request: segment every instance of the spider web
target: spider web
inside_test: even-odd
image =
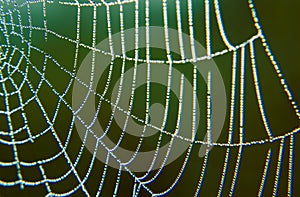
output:
[[[294,182],[295,176],[295,138],[300,129],[299,124],[300,115],[298,106],[265,37],[252,0],[248,3],[256,33],[241,43],[233,44],[226,33],[219,1],[204,0],[203,22],[204,32],[197,31],[194,2],[189,0],[185,2],[164,0],[158,3],[162,9],[165,44],[166,46],[165,59],[154,59],[150,47],[149,33],[152,20],[150,16],[151,6],[155,6],[152,1],[141,2],[136,0],[112,1],[55,1],[30,0],[26,1],[1,1],[0,38],[1,49],[0,96],[0,137],[1,150],[0,159],[0,184],[3,191],[9,187],[14,194],[29,194],[33,192],[49,196],[83,195],[88,196],[119,196],[206,195],[216,196],[245,194],[245,187],[252,195],[297,195]],[[142,63],[153,64],[183,65],[191,63],[197,64],[207,60],[225,56],[231,58],[231,63],[224,65],[230,72],[230,83],[228,120],[219,140],[215,142],[211,140],[211,121],[211,79],[208,75],[205,105],[205,130],[208,135],[206,140],[198,136],[196,128],[197,113],[195,103],[192,112],[192,137],[181,136],[175,131],[180,129],[180,108],[177,112],[178,120],[173,131],[166,129],[168,116],[164,114],[164,127],[149,124],[150,82],[146,86],[146,111],[143,118],[122,108],[108,98],[102,92],[92,92],[98,99],[102,106],[114,107],[117,112],[129,116],[142,124],[156,129],[159,134],[153,148],[159,150],[164,138],[170,141],[170,146],[177,140],[191,143],[185,153],[173,163],[158,170],[150,169],[144,173],[137,173],[130,170],[125,163],[122,163],[91,128],[91,123],[82,121],[78,115],[78,109],[72,107],[72,86],[76,81],[88,90],[90,85],[75,75],[81,62],[90,50],[94,54],[99,53],[136,64]],[[268,96],[263,93],[264,81],[258,71],[262,64],[270,68],[277,81],[276,87],[286,102],[285,108],[289,108],[294,113],[288,112],[295,120],[285,128],[273,129],[272,124],[277,125],[272,117],[275,112],[268,107],[265,100]],[[137,29],[141,26],[146,27],[146,47],[144,56],[139,54],[138,43],[132,57],[125,52],[117,55],[114,51],[114,44],[111,38],[114,33],[121,32],[121,40],[122,46],[127,42],[122,33],[127,29],[126,24]],[[191,58],[187,57],[182,35],[184,31],[188,33],[191,42],[202,32],[207,53],[203,56],[197,56],[193,43],[190,43]],[[180,54],[172,54],[168,37],[168,28],[173,25],[177,30],[180,47]],[[252,127],[247,127],[248,116],[247,92],[252,90],[255,102],[251,103],[259,118],[248,123]],[[60,8],[73,23],[62,28],[59,20],[50,14]],[[191,78],[193,85],[193,104],[198,96],[197,75],[195,70]],[[106,164],[96,160],[99,147],[107,149]],[[96,47],[97,42],[109,38],[109,52]],[[224,49],[217,50],[213,48],[216,32],[220,36]],[[87,138],[95,138],[94,150],[91,154],[85,147]],[[202,146],[214,147],[210,152],[207,148],[203,158],[198,158],[198,149]],[[107,164],[111,159],[118,163],[119,169],[113,169]],[[261,52],[268,59],[260,65],[257,57]],[[171,24],[169,13],[174,11],[176,24]],[[77,120],[81,121],[83,130],[77,131],[75,124]],[[75,131],[84,133],[85,139],[81,141]],[[131,10],[129,19],[124,19],[127,7]],[[110,115],[98,111],[94,118]],[[105,80],[108,85],[114,76],[107,76]],[[215,19],[217,31],[213,31],[213,19]],[[170,103],[170,96],[166,96],[165,103]],[[259,127],[258,138],[253,130]],[[178,103],[183,99],[187,96],[182,93]],[[114,131],[114,127],[107,123],[109,130]],[[176,8],[170,11],[170,3]],[[143,144],[143,136],[138,141]],[[215,14],[213,18],[211,5]],[[116,64],[112,58],[111,65]],[[154,155],[153,163],[157,162]],[[246,85],[251,84],[252,89]],[[118,24],[116,29],[114,23]]]

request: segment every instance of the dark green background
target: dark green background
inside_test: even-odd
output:
[[[264,33],[292,91],[296,101],[300,103],[299,78],[300,70],[298,59],[300,48],[299,8],[300,4],[297,0],[285,1],[254,1]],[[258,69],[267,115],[275,136],[281,135],[299,126],[299,121],[294,114],[271,65],[257,41],[256,45]],[[272,155],[270,167],[265,189],[265,196],[271,196],[274,183],[278,154],[279,141],[269,143],[244,148],[239,175],[235,192],[235,196],[256,196],[259,188],[267,150],[272,148]],[[220,2],[224,25],[230,40],[235,44],[243,42],[256,33],[246,0],[227,0]],[[245,141],[266,139],[265,130],[258,112],[249,59],[249,48],[247,47],[245,118]],[[49,33],[46,42],[44,31],[32,30],[31,44],[49,54],[68,70],[72,70],[74,60],[75,44],[57,37]],[[76,39],[76,20],[77,7],[73,6],[60,5],[55,0],[53,4],[47,3],[47,23],[48,29],[74,40]],[[195,145],[192,154],[182,178],[168,196],[193,196],[200,175],[203,158],[197,157],[200,145]],[[218,190],[226,148],[214,147],[210,153],[206,174],[200,196],[216,196]],[[49,157],[60,151],[52,135],[48,132],[34,143],[18,146],[20,161],[33,161]],[[71,78],[50,61],[43,67],[44,55],[32,50],[30,60],[45,76],[59,93],[63,92]],[[160,176],[154,183],[149,185],[151,190],[158,192],[168,188],[177,175],[184,160],[184,155],[165,168]],[[92,7],[83,7],[81,11],[80,42],[91,47],[92,41],[92,23],[93,11]],[[40,133],[47,125],[37,105],[32,101],[24,108],[29,120],[29,125],[33,134]],[[195,32],[195,38],[205,47],[204,9],[204,1],[193,1]],[[46,192],[44,185],[36,187],[26,187],[21,191],[18,185],[14,187],[0,187],[0,196],[44,196]],[[62,104],[59,110],[54,126],[60,138],[64,141],[67,135],[72,113]],[[226,88],[229,108],[231,69],[231,53],[220,57],[214,58],[222,74]],[[39,91],[38,95],[50,117],[54,114],[58,99],[44,82]],[[96,193],[101,177],[104,164],[96,160],[89,179],[85,185],[92,196]],[[96,42],[98,43],[107,38],[106,7],[98,7],[97,12],[97,27]],[[47,176],[52,178],[60,176],[70,168],[62,157],[44,166]],[[287,189],[288,150],[289,140],[286,138],[278,196],[285,196]],[[150,2],[150,25],[163,27],[162,2],[154,0]],[[223,191],[223,196],[228,196],[234,169],[238,148],[232,148],[228,168],[228,172]],[[297,167],[300,163],[299,154],[299,137],[295,134],[295,145],[294,196],[299,195],[300,171]],[[112,196],[118,171],[109,167],[104,186],[102,196]],[[225,48],[218,32],[211,2],[212,24],[212,50],[217,51]],[[43,20],[42,3],[31,4],[32,25],[38,27],[44,28]],[[121,177],[119,196],[130,196],[134,180],[124,171]],[[75,161],[81,142],[74,128],[67,150],[73,162]],[[69,176],[64,181],[51,185],[53,191],[60,192],[67,191],[78,184],[73,176]],[[134,28],[134,5],[124,5],[125,29]],[[84,154],[77,167],[80,177],[84,177],[91,159],[91,154],[85,149]],[[15,166],[8,168],[4,167],[0,168],[0,180],[17,180]],[[41,175],[37,167],[21,169],[24,179],[31,180],[39,180]],[[111,8],[112,30],[113,34],[119,32],[119,6],[115,6]],[[11,147],[0,144],[0,161],[13,161]],[[175,10],[175,0],[168,1],[169,21],[169,27],[176,29]],[[28,54],[28,46],[22,42],[18,36],[10,34],[11,44]],[[183,31],[188,34],[187,9],[187,1],[181,1]],[[100,122],[105,125],[110,116],[109,105],[103,104],[103,110],[99,118]],[[227,109],[227,117],[219,142],[227,142],[229,117]],[[33,70],[29,68],[29,79],[36,87],[41,79]],[[78,67],[90,50],[79,47]],[[28,26],[27,17],[27,7],[21,7],[22,25]],[[140,26],[144,26],[144,2],[140,0]],[[10,9],[16,14],[12,4],[1,2],[4,14]],[[0,130],[8,130],[6,117],[0,117]],[[23,121],[17,114],[13,119],[13,125],[17,127],[22,125]],[[145,149],[153,149],[152,141],[156,142],[157,136],[153,136],[146,143]],[[198,137],[203,139],[203,128],[205,128],[205,120],[201,120]],[[144,112],[143,108],[137,105],[134,112],[143,118]],[[33,94],[24,87],[21,91],[25,99]],[[71,104],[72,94],[70,89],[64,98]],[[11,107],[18,106],[18,101],[11,97],[10,102]],[[23,35],[25,40],[29,40],[28,29],[24,28]],[[119,128],[112,126],[114,132],[111,138],[117,137]],[[236,127],[233,141],[238,142],[238,127]],[[169,131],[175,128],[172,120],[168,120]],[[12,29],[11,25],[7,25],[9,31],[21,32],[19,28]],[[116,69],[114,76],[116,81],[120,74],[120,70]],[[27,137],[24,131],[16,139],[23,139]],[[73,196],[82,196],[83,192],[79,189]],[[165,53],[154,49],[153,56]],[[141,190],[140,196],[148,196],[147,191]],[[0,108],[4,108],[4,100],[0,98]],[[199,90],[198,95],[200,99],[206,96]],[[199,88],[203,83],[203,79],[199,78]],[[165,142],[170,141],[169,137],[164,137]],[[22,76],[14,75],[17,81]],[[1,44],[5,38],[1,34]],[[18,24],[15,16],[13,23]],[[25,65],[19,69],[24,69],[29,65]],[[99,83],[99,92],[103,84]],[[115,65],[121,65],[116,60]],[[164,88],[156,87],[158,91]],[[10,20],[7,16],[6,23]],[[141,89],[140,94],[145,92]]]

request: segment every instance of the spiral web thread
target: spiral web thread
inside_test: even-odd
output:
[[[257,70],[256,57],[254,42],[260,40],[284,90],[297,118],[300,119],[299,109],[285,80],[281,70],[272,53],[264,35],[252,1],[248,1],[257,33],[243,43],[233,46],[227,36],[223,24],[218,0],[211,1],[205,0],[205,18],[206,56],[197,57],[193,43],[191,45],[192,59],[186,59],[185,54],[185,49],[182,37],[182,26],[180,1],[176,0],[176,14],[181,60],[172,60],[168,29],[168,17],[167,0],[163,0],[164,33],[167,56],[167,61],[150,59],[150,35],[149,28],[150,24],[149,11],[150,1],[146,0],[145,4],[146,48],[146,59],[138,58],[137,49],[134,58],[127,57],[124,51],[125,41],[124,35],[123,6],[129,4],[135,4],[135,28],[139,28],[139,2],[135,0],[130,0],[107,2],[103,0],[99,2],[88,1],[80,2],[29,0],[22,3],[1,1],[0,11],[1,17],[1,29],[7,42],[1,46],[1,61],[11,59],[5,62],[9,73],[15,72],[24,77],[20,83],[15,82],[13,77],[5,77],[1,71],[0,81],[2,90],[0,95],[4,100],[5,109],[0,111],[0,115],[5,115],[8,131],[0,131],[0,144],[11,147],[13,154],[13,161],[0,161],[1,169],[12,167],[16,168],[16,179],[9,181],[0,176],[0,183],[2,187],[19,185],[22,190],[26,187],[44,185],[48,196],[65,196],[80,192],[87,196],[91,195],[85,184],[89,178],[95,161],[98,147],[102,146],[108,150],[107,161],[116,160],[119,164],[119,168],[115,182],[113,196],[118,196],[122,173],[128,173],[134,180],[134,187],[130,188],[133,196],[138,196],[142,189],[152,196],[158,196],[165,195],[175,188],[184,173],[190,157],[191,151],[194,145],[199,144],[226,148],[226,153],[223,165],[221,178],[218,187],[218,196],[222,195],[227,172],[230,151],[232,147],[239,147],[229,195],[233,195],[236,188],[240,165],[244,148],[252,145],[270,143],[280,141],[273,192],[273,196],[277,195],[282,167],[284,145],[289,142],[288,172],[287,195],[292,197],[294,170],[294,137],[300,131],[299,127],[278,136],[273,135],[264,107]],[[163,168],[159,170],[155,176],[149,180],[145,179],[150,175],[151,167],[147,173],[141,177],[130,171],[126,166],[130,162],[122,163],[106,145],[100,139],[96,139],[95,149],[87,171],[84,176],[79,175],[77,167],[79,162],[82,157],[85,140],[83,142],[74,163],[68,154],[67,149],[74,126],[75,119],[80,120],[85,127],[85,135],[91,131],[90,127],[91,123],[85,123],[64,96],[70,91],[72,82],[77,81],[85,87],[90,89],[90,85],[75,77],[75,72],[78,62],[79,46],[97,53],[102,53],[109,56],[118,57],[124,61],[128,60],[136,63],[143,62],[147,64],[150,71],[150,64],[162,63],[172,65],[191,62],[195,63],[232,52],[232,74],[230,104],[230,120],[227,143],[211,142],[211,105],[210,90],[211,76],[208,74],[207,105],[207,128],[208,136],[206,141],[189,138],[178,135],[180,128],[180,112],[179,114],[175,134],[164,130],[167,118],[169,98],[167,96],[163,126],[151,125],[149,121],[149,84],[147,84],[146,119],[142,120],[108,100],[104,95],[92,92],[115,109],[140,122],[157,130],[162,134],[172,136],[171,145],[174,138],[190,142],[184,161],[178,174],[171,185],[161,192],[153,192],[150,186],[159,176]],[[251,66],[258,105],[267,138],[262,140],[250,141],[244,141],[244,108],[245,86],[245,51],[249,46],[250,52]],[[73,70],[68,70],[51,56],[31,43],[31,38],[34,31],[44,32],[44,40],[48,39],[49,35],[76,45]],[[51,30],[47,24],[47,5],[56,3],[65,6],[77,7],[77,31],[75,40]],[[42,138],[46,133],[50,133],[55,140],[60,151],[51,157],[29,162],[20,160],[18,146],[28,143],[34,143],[38,138]],[[96,35],[97,9],[102,6],[106,8],[108,32],[110,51],[103,51],[96,48]],[[39,108],[47,124],[47,128],[36,134],[31,131],[24,108],[31,102],[35,102]],[[44,75],[48,61],[51,62],[70,77],[68,84],[62,93],[58,91]],[[91,46],[82,43],[80,39],[81,11],[85,7],[93,7],[93,21],[92,42]],[[114,54],[112,39],[110,8],[118,5],[120,9],[120,24],[122,48],[123,54]],[[220,35],[227,48],[221,51],[213,52],[211,44],[211,31],[210,22],[211,18],[209,6],[213,2]],[[66,139],[62,140],[54,126],[61,106],[65,106],[73,114]],[[58,101],[53,117],[49,116],[38,94],[39,88],[45,83],[57,97]],[[67,172],[55,178],[49,178],[43,166],[54,161],[62,156],[69,167]],[[60,193],[52,191],[51,184],[60,182],[70,175],[74,175],[78,184],[70,190]],[[262,172],[260,186],[257,191],[258,196],[262,196],[268,174],[272,152],[270,148],[265,159],[265,164]],[[32,25],[31,7],[36,4],[41,4],[43,8],[43,26],[36,26]],[[26,167],[38,167],[41,176],[39,181],[29,181],[23,175],[21,170]],[[205,180],[206,169],[208,164],[209,151],[207,150],[205,155],[196,189],[195,196],[199,195],[202,185]],[[24,60],[41,79],[36,88],[32,84],[30,79],[27,75],[29,67],[24,70],[18,69]],[[192,0],[188,0],[188,21],[190,41],[194,42],[194,28]],[[31,63],[29,54],[33,51],[43,54],[44,60],[42,70]],[[26,54],[15,46],[10,44],[10,34],[19,37],[28,47]],[[192,136],[195,136],[196,124],[195,102],[197,89],[195,75],[193,81],[193,105]],[[232,142],[236,110],[238,110],[239,118],[239,143]],[[104,165],[96,196],[100,196],[107,176],[108,165]],[[15,128],[12,119],[13,114],[20,111],[23,122],[23,127]],[[25,100],[20,91],[24,86],[28,87],[33,96]],[[27,9],[28,19],[28,25],[23,25],[20,9]],[[9,98],[14,95],[18,96],[19,106],[15,108],[11,106]],[[27,132],[27,138],[22,140],[16,140],[14,136],[23,131]],[[9,63],[16,53],[21,54],[16,66]],[[181,86],[179,102],[179,112],[183,97],[183,79],[181,79]],[[237,71],[238,59],[240,57],[240,77]],[[7,82],[13,86],[14,91],[8,91]],[[7,46],[12,48],[12,55],[8,56]],[[172,76],[170,72],[168,89],[169,93]],[[136,30],[136,48],[138,48],[138,35]],[[236,85],[238,77],[240,82],[238,90]],[[147,80],[150,84],[150,74],[148,73]],[[5,9],[5,5],[12,5],[9,9]],[[26,31],[29,36],[28,40],[24,35]],[[160,147],[160,140],[156,148]],[[155,155],[152,162],[155,163]],[[14,15],[18,18],[16,22]]]

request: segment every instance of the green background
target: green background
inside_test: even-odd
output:
[[[300,49],[300,29],[298,25],[300,3],[295,0],[287,2],[266,0],[254,2],[265,35],[288,83],[296,101],[300,103],[298,53]],[[25,43],[18,35],[8,33],[11,43],[26,54],[30,60],[45,76],[60,94],[72,78],[50,61],[44,64],[44,55],[34,50],[29,55],[27,41],[37,48],[49,54],[66,69],[73,71],[75,44],[48,33],[45,41],[45,30],[32,30],[32,38],[28,28],[21,29],[17,26],[7,25],[8,31],[20,33],[24,36]],[[272,66],[265,56],[263,49],[257,41],[256,45],[258,69],[265,106],[274,136],[282,135],[299,126],[299,121],[294,114]],[[237,184],[234,196],[257,196],[266,156],[268,149],[272,148],[272,154],[269,172],[266,183],[264,196],[271,196],[274,184],[278,155],[279,141],[244,148]],[[220,1],[220,5],[225,29],[233,44],[243,42],[256,33],[249,9],[245,0]],[[247,48],[245,114],[245,141],[259,140],[267,137],[260,117],[254,89],[249,56],[249,48]],[[46,5],[46,12],[47,28],[52,31],[76,41],[77,6],[60,5],[55,1]],[[193,196],[196,189],[204,159],[197,156],[200,145],[195,145],[185,172],[176,186],[167,196]],[[210,153],[207,169],[200,195],[205,196],[216,196],[219,186],[226,149],[222,147],[214,147]],[[33,161],[50,157],[60,150],[52,136],[49,132],[32,143],[18,146],[20,161]],[[231,53],[214,59],[219,68],[224,80],[228,100],[227,115],[223,131],[218,142],[227,142],[228,134],[231,69]],[[165,168],[157,180],[148,186],[152,191],[159,192],[168,188],[176,177],[184,160],[184,155]],[[80,43],[92,46],[92,29],[93,7],[82,7],[81,11],[80,26]],[[28,124],[33,134],[37,134],[48,127],[42,114],[35,102],[30,102],[24,109],[28,117]],[[193,1],[193,16],[196,40],[205,47],[204,9],[204,1]],[[0,187],[0,196],[43,196],[47,193],[44,185],[33,187],[26,187],[21,191],[18,185],[14,187]],[[60,105],[54,127],[63,143],[68,133],[72,115],[65,105]],[[37,93],[49,116],[53,118],[58,102],[58,98],[44,82]],[[278,191],[278,196],[285,196],[287,191],[289,138],[285,142],[281,175]],[[43,166],[48,177],[52,178],[60,176],[70,168],[62,156],[57,159]],[[93,167],[91,175],[85,185],[92,196],[96,194],[104,166],[100,161],[96,161]],[[106,19],[106,7],[98,7],[97,12],[97,25],[96,44],[108,37]],[[162,2],[152,0],[150,4],[150,26],[163,26]],[[234,171],[238,148],[230,148],[230,159],[228,165],[227,178],[224,185],[223,195],[228,196]],[[36,27],[44,28],[43,4],[38,3],[30,4],[32,25]],[[299,136],[295,135],[294,187],[293,191],[295,196],[299,194],[300,175],[299,164]],[[212,50],[217,51],[225,48],[218,31],[213,8],[213,2],[210,6],[212,17]],[[118,171],[114,168],[109,168],[101,196],[112,196]],[[127,172],[122,172],[118,196],[131,196],[134,181]],[[73,163],[80,149],[81,141],[74,128],[67,150]],[[51,185],[52,190],[58,192],[68,191],[78,184],[72,174],[62,181]],[[134,4],[125,4],[124,9],[125,29],[134,28]],[[92,155],[85,149],[81,160],[76,168],[82,179],[86,174]],[[26,168],[22,166],[21,171],[24,179],[35,181],[41,179],[41,175],[37,167]],[[15,166],[0,168],[0,180],[8,181],[17,179]],[[120,32],[119,11],[119,5],[111,7],[112,33]],[[1,2],[6,23],[18,24],[17,15],[13,16],[13,22],[7,15],[8,9],[17,14],[13,4]],[[36,90],[41,79],[29,65],[21,64],[19,69],[24,70],[29,66],[28,77]],[[168,1],[169,27],[176,29],[175,0]],[[0,144],[0,161],[13,161],[13,155],[11,147]],[[183,31],[188,34],[187,1],[181,1]],[[103,107],[99,117],[101,124],[106,125],[110,115],[110,106],[106,103]],[[29,26],[28,19],[27,6],[19,7],[23,26]],[[89,50],[80,46],[76,71]],[[148,139],[144,150],[154,149],[158,134]],[[133,112],[140,117],[144,117],[143,103],[137,103]],[[140,27],[145,25],[144,14],[145,2],[140,1]],[[9,131],[6,116],[0,116],[0,130]],[[13,118],[13,126],[17,128],[23,125],[23,121],[18,113]],[[198,139],[203,138],[206,120],[200,120],[199,134]],[[111,139],[117,140],[120,128],[113,124]],[[25,100],[33,95],[25,86],[21,91]],[[152,55],[165,59],[165,51],[153,50]],[[164,102],[164,87],[157,86],[152,88],[162,95],[162,101],[155,102]],[[9,101],[11,108],[19,105],[18,98],[11,97]],[[233,141],[238,143],[238,121],[236,121]],[[120,69],[116,66],[112,82],[116,81],[120,75]],[[168,130],[173,131],[175,121],[171,118],[168,122]],[[72,93],[70,88],[65,97],[66,101],[71,103]],[[23,130],[15,139],[27,139],[26,134]],[[199,88],[198,99],[205,98],[204,92]],[[16,74],[12,76],[16,81],[22,80],[22,76]],[[142,87],[137,93],[142,98],[145,92]],[[0,98],[0,108],[4,109],[4,98]],[[141,189],[140,196],[149,196],[145,190]],[[79,189],[73,196],[82,196],[83,192]],[[133,139],[128,137],[124,139],[134,143],[139,139]],[[1,31],[1,44],[8,44],[2,42],[6,39]],[[199,87],[203,87],[203,79],[199,78]],[[105,84],[99,83],[99,93]],[[163,142],[167,142],[171,139],[166,136]],[[125,143],[124,147],[131,149],[130,145]],[[116,61],[114,65],[119,65],[121,61]],[[205,109],[206,105],[202,102],[201,106]],[[15,1],[19,6],[22,1]],[[176,113],[176,108],[170,117]],[[1,47],[5,50],[10,47]],[[141,48],[141,57],[144,52]],[[239,115],[236,109],[236,118]],[[177,103],[175,98],[173,104]]]

